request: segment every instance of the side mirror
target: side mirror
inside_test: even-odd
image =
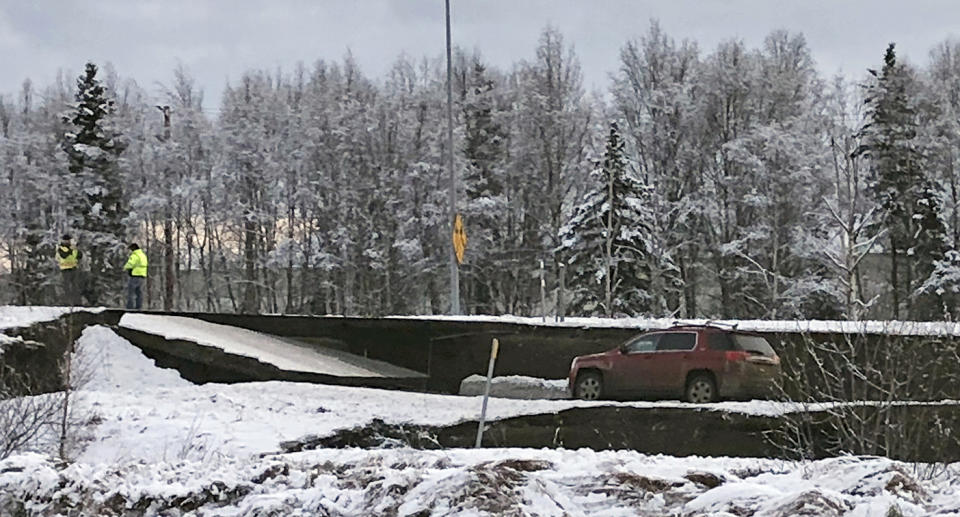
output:
[[[623,344],[618,347],[618,350],[621,355],[625,355],[627,353],[627,349],[626,344]]]

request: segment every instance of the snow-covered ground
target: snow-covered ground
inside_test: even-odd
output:
[[[23,452],[0,461],[0,515],[114,514],[145,515],[601,515],[830,515],[885,516],[896,505],[901,515],[960,515],[960,464],[945,466],[931,478],[917,476],[914,467],[881,458],[841,458],[801,464],[774,460],[651,456],[629,451],[498,449],[424,451],[405,448],[377,450],[342,449],[280,454],[280,442],[330,434],[380,419],[387,423],[443,426],[478,418],[481,398],[280,382],[196,386],[180,378],[175,372],[158,368],[135,347],[106,327],[90,327],[80,336],[75,364],[86,383],[76,395],[76,418],[90,423],[82,447],[68,464],[53,460],[51,445],[35,444],[35,452]],[[491,399],[487,417],[493,419],[611,403],[562,400],[511,400]],[[798,409],[784,404],[757,401],[704,406],[707,410],[775,414]],[[692,407],[679,402],[634,402],[622,406]]]
[[[569,398],[567,379],[544,379],[525,376],[511,375],[491,378],[490,396],[505,398],[534,399],[565,399]],[[474,374],[462,380],[459,389],[459,394],[470,396],[483,394],[486,383],[486,377]]]
[[[205,461],[172,461],[149,464],[130,462],[107,465],[76,463],[64,468],[44,456],[27,454],[0,461],[0,513],[15,500],[27,501],[24,506],[40,515],[52,515],[81,507],[91,514],[126,515],[282,516],[365,516],[369,515],[434,516],[520,515],[539,516],[798,516],[960,516],[960,474],[954,466],[929,481],[918,481],[909,467],[881,458],[838,458],[799,465],[769,460],[649,456],[627,451],[499,449],[426,451],[406,449],[374,450],[336,449],[254,458],[221,457]]]
[[[557,321],[552,316],[547,318],[525,317],[508,315],[496,316],[474,315],[455,316],[439,315],[427,316],[390,316],[397,319],[425,319],[443,321],[466,321],[583,328],[624,328],[642,330],[667,328],[677,325],[716,325],[751,332],[869,334],[909,335],[920,336],[960,336],[960,322],[865,321],[813,320],[717,320],[695,319],[641,318],[568,317],[561,321]]]

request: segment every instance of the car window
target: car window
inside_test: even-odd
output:
[[[623,348],[624,353],[632,354],[633,353],[637,353],[652,352],[656,350],[656,343],[661,334],[648,334],[639,336],[627,342]]]
[[[726,351],[732,351],[737,349],[729,334],[722,332],[713,332],[708,334],[708,345],[711,350]]]
[[[743,350],[752,353],[767,356],[772,356],[776,355],[772,348],[765,338],[758,336],[739,334],[734,334],[733,338],[738,350]]]
[[[689,351],[694,349],[696,345],[696,333],[692,332],[671,332],[662,335],[657,344],[657,351]]]

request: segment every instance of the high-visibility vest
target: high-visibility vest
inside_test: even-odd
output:
[[[79,252],[77,248],[64,246],[60,245],[58,249],[57,254],[58,263],[61,270],[69,270],[77,267],[79,258]]]
[[[147,257],[141,248],[132,251],[128,260],[123,269],[130,271],[130,275],[136,277],[147,277],[147,270],[148,262]]]

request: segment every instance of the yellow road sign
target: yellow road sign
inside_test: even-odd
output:
[[[453,245],[458,264],[462,264],[466,246],[467,244],[467,239],[461,214],[457,214],[455,217],[453,232]]]

